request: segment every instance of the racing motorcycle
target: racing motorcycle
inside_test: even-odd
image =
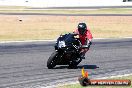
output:
[[[80,58],[80,52],[82,44],[81,43],[79,39],[74,36],[78,35],[76,34],[69,33],[69,34],[60,35],[60,37],[58,38],[54,47],[55,47],[55,51],[52,53],[47,62],[47,65],[48,69],[52,69],[53,68],[57,65],[69,65],[70,68],[74,68],[78,66],[77,65],[83,60]]]

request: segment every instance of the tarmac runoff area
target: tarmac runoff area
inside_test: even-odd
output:
[[[95,8],[95,10],[99,9],[103,9],[116,8],[122,8],[131,9],[132,7],[132,6],[92,6],[88,7],[52,7],[38,8],[27,8],[24,10],[28,10],[26,11],[31,10],[35,10],[33,11],[37,10],[41,10],[39,11],[44,10],[94,10]],[[45,15],[56,16],[132,16],[132,14],[59,14],[55,13],[57,14],[43,13],[19,13],[21,12],[17,13],[16,12],[12,13],[14,12],[9,13],[5,13],[3,12],[1,13],[0,14],[1,15],[43,15],[47,16]],[[7,10],[14,10],[12,9],[4,9]],[[16,10],[18,9],[13,9]],[[3,8],[2,10],[4,10]]]
[[[0,13],[0,15],[39,15],[52,16],[132,16],[132,14],[57,14],[43,13]]]
[[[54,87],[58,84],[67,83],[76,83],[78,78],[81,74],[81,70],[83,66],[87,72],[88,70],[89,74],[89,78],[99,78],[123,75],[128,75],[132,73],[132,38],[121,38],[119,39],[95,39],[93,40],[93,44],[90,49],[90,50],[86,55],[86,59],[84,60],[79,64],[77,69],[68,69],[67,66],[57,66],[53,69],[47,69],[46,65],[48,58],[51,54],[53,52],[54,48],[55,41],[38,41],[24,42],[0,43],[0,87],[7,88],[5,87],[12,88],[39,88]]]
[[[35,10],[40,9],[38,10],[43,9],[41,10],[45,9],[43,10],[48,9],[48,10],[51,9],[67,9],[65,10],[71,9],[75,9],[73,10],[78,9],[83,9],[81,10],[88,9],[101,9],[114,8],[132,8],[132,6],[91,6],[85,7],[87,6],[83,7],[49,7],[45,8],[47,7],[43,8],[28,8],[31,9],[35,9],[33,10],[37,9]]]

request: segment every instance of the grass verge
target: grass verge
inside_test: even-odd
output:
[[[15,9],[19,10],[20,9],[25,9],[30,8],[32,7],[20,6],[6,6],[2,5],[4,6],[0,6],[0,10],[2,9],[6,10],[9,9],[12,10],[10,9]]]
[[[83,22],[87,23],[88,27],[90,27],[92,33],[94,38],[115,38],[128,37],[132,37],[132,24],[131,26],[132,21],[132,17],[130,16],[91,16],[43,16],[35,15],[37,16],[23,15],[0,15],[0,41],[4,41],[27,40],[38,40],[51,39],[55,39],[61,34],[72,32],[76,29],[79,22]]]
[[[44,9],[34,9],[26,7],[10,7],[12,8],[7,7],[3,8],[5,7],[0,7],[0,13],[44,13],[57,14],[55,13],[60,14],[103,14],[101,13],[106,14],[132,14],[132,9],[130,8],[114,8],[100,9],[89,9],[81,10],[77,9],[73,10],[72,9],[68,10],[61,9],[59,10],[55,9],[57,10],[47,9],[48,10]]]
[[[67,85],[63,86],[59,86],[56,88],[132,88],[132,84],[131,86],[94,86],[82,87],[79,83],[77,84]],[[130,79],[132,83],[132,75],[128,76],[114,78],[112,79]]]
[[[132,24],[131,26],[132,21],[132,17],[130,16],[58,16],[32,15],[0,15],[0,41],[4,41],[27,40],[38,40],[51,39],[55,39],[61,34],[72,32],[77,28],[77,24],[80,22],[85,22],[90,28],[94,38],[117,38],[128,37],[132,37]],[[108,14],[132,14],[132,9],[129,8],[129,9],[118,8],[114,9],[108,9],[88,10],[38,10],[26,9],[30,7],[10,7],[12,8],[6,7],[0,7],[0,11],[1,13],[6,12],[11,13],[9,12],[14,12],[33,13],[54,13],[73,14],[99,14],[103,13]]]

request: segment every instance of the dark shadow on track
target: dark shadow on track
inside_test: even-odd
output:
[[[78,66],[78,69],[82,69],[84,66],[84,69],[95,69],[100,68],[96,65],[81,65],[83,66]]]
[[[95,69],[100,68],[96,65],[81,65],[79,66],[75,67],[77,68],[70,68],[67,66],[59,66],[52,69],[82,69],[84,66],[84,69]]]

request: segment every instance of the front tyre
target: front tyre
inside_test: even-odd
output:
[[[56,59],[58,54],[59,53],[55,51],[55,52],[52,53],[47,62],[47,65],[48,69],[51,69],[55,67],[56,65]]]

